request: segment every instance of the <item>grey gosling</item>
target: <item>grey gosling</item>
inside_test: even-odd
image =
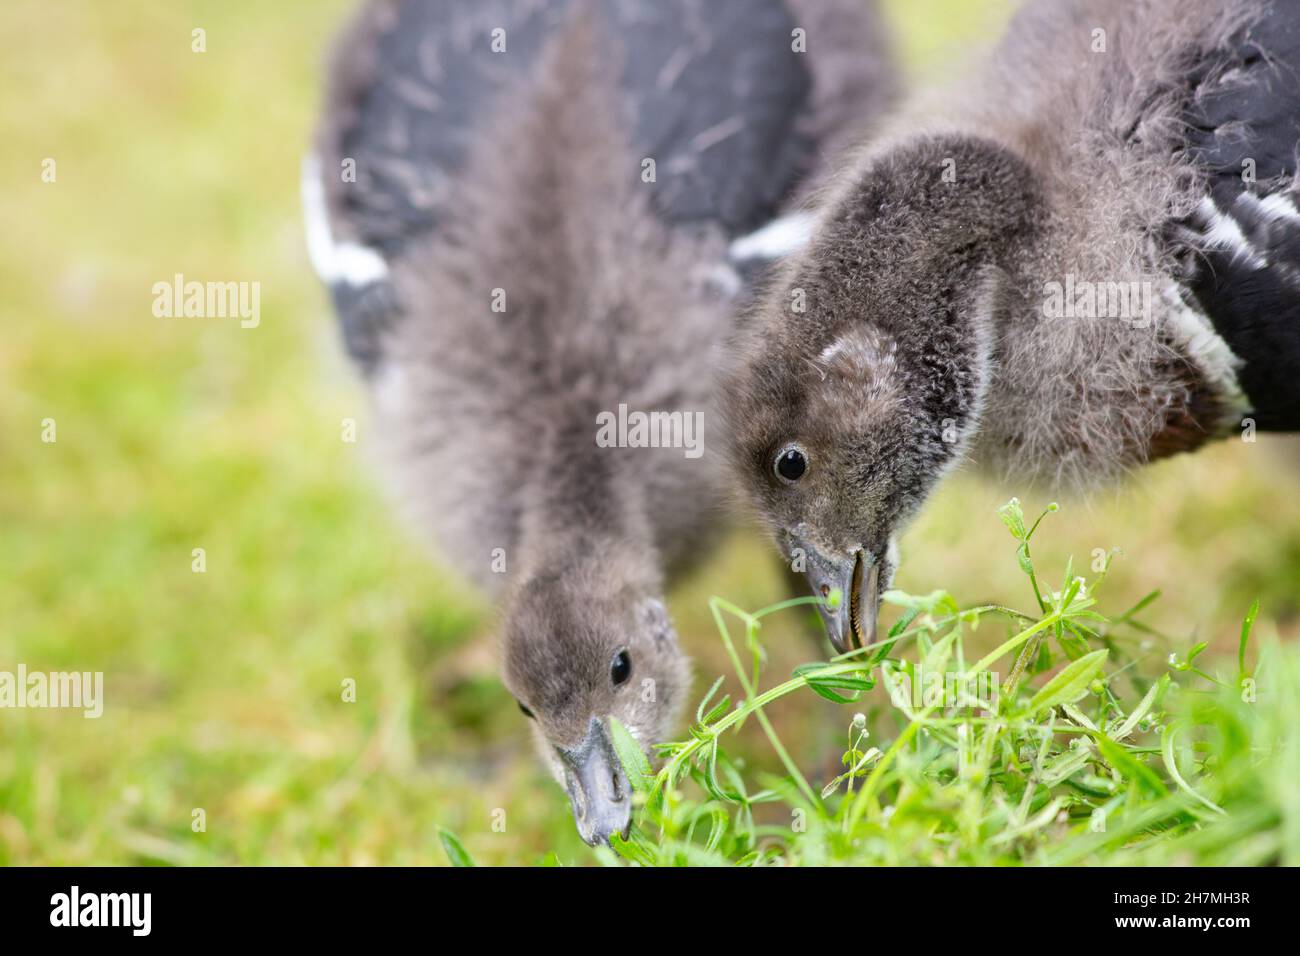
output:
[[[1241,0],[1039,0],[1020,10],[991,59],[953,90],[909,104],[862,151],[828,198],[808,246],[779,265],[777,277],[736,336],[724,389],[731,462],[737,481],[789,561],[802,562],[814,593],[846,597],[822,615],[838,651],[874,641],[878,601],[898,565],[896,537],[944,476],[967,456],[998,473],[1070,490],[1091,486],[1243,429],[1300,429],[1300,4]]]
[[[331,291],[346,346],[368,384],[386,472],[416,526],[502,607],[503,679],[534,727],[539,750],[568,794],[582,839],[594,845],[630,827],[630,787],[614,751],[608,717],[616,717],[644,748],[666,738],[689,691],[689,667],[661,598],[669,579],[708,552],[720,514],[718,482],[699,427],[716,379],[716,351],[749,278],[798,239],[799,222],[771,225],[773,217],[860,119],[886,101],[891,82],[871,4],[818,1],[805,21],[781,0],[639,0],[540,3],[534,0],[383,0],[369,4],[342,37],[335,55],[316,153],[305,162],[304,195],[310,257]],[[808,56],[798,55],[796,31],[804,31]]]

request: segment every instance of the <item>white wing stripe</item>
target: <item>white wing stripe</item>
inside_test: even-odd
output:
[[[373,249],[354,242],[336,243],[331,229],[318,158],[309,154],[303,161],[301,183],[302,200],[308,252],[313,268],[324,282],[331,285],[341,283],[354,287],[364,286],[388,277],[388,267],[383,257]]]
[[[800,211],[780,217],[755,231],[733,240],[729,248],[729,257],[734,262],[743,262],[753,259],[771,260],[784,257],[803,248],[811,239],[816,218],[812,212]]]

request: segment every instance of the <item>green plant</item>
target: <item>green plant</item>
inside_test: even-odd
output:
[[[630,838],[613,842],[618,856],[641,865],[890,864],[1048,864],[1169,862],[1240,863],[1300,862],[1300,808],[1293,781],[1300,779],[1300,754],[1291,731],[1300,715],[1300,658],[1273,654],[1261,682],[1245,665],[1255,606],[1243,623],[1236,673],[1224,680],[1196,663],[1208,645],[1196,644],[1182,660],[1158,647],[1167,640],[1136,619],[1158,594],[1109,619],[1096,607],[1114,552],[1091,585],[1068,565],[1057,589],[1048,587],[1032,558],[1031,542],[1051,504],[1030,527],[1015,499],[998,511],[1016,541],[1018,565],[1028,579],[1036,607],[1031,615],[994,604],[962,609],[948,593],[885,595],[903,611],[884,640],[824,663],[803,664],[787,681],[761,689],[765,656],[759,637],[765,617],[818,599],[795,599],[751,614],[717,597],[709,603],[743,696],[734,702],[718,678],[698,706],[688,739],[659,746],[662,766],[656,774],[618,727],[619,750],[640,805]],[[851,716],[841,772],[819,788],[783,744],[764,709],[780,697],[808,691],[847,707],[875,705]],[[751,775],[722,742],[749,720],[759,723],[785,773]],[[993,619],[1007,622],[1010,635],[973,661],[969,647]],[[893,738],[871,747],[873,725]],[[732,619],[744,625],[743,639],[731,634]]]

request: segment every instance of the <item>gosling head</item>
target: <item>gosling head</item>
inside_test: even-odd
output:
[[[609,841],[614,833],[626,837],[631,821],[631,787],[613,748],[609,718],[618,718],[646,752],[652,744],[667,739],[689,690],[690,672],[664,605],[653,589],[618,583],[617,567],[587,565],[532,575],[516,590],[508,609],[504,635],[504,680],[532,726],[541,754],[569,796],[579,834],[590,846]]]
[[[874,641],[879,596],[890,584],[897,565],[896,536],[948,469],[960,460],[975,430],[994,369],[995,313],[1008,289],[1000,253],[1028,217],[1024,164],[997,146],[959,137],[920,140],[892,149],[865,165],[829,207],[808,247],[787,265],[743,327],[721,395],[728,424],[731,463],[736,479],[794,570],[805,572],[815,596],[843,595],[837,607],[821,609],[830,639],[839,652]]]
[[[828,598],[836,590],[841,596],[838,606],[821,608],[828,635],[838,653],[873,641],[879,595],[890,585],[897,563],[896,532],[905,517],[917,509],[942,467],[947,450],[933,437],[930,417],[912,400],[895,344],[864,329],[844,333],[815,352],[769,353],[749,366],[745,383],[737,382],[727,391],[733,404],[733,464],[736,476],[791,568],[806,575],[814,596]]]

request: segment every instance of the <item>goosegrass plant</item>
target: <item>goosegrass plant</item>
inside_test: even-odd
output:
[[[1300,720],[1300,663],[1294,655],[1270,654],[1267,663],[1249,668],[1247,658],[1257,606],[1244,618],[1234,672],[1223,676],[1204,663],[1205,642],[1177,654],[1177,642],[1145,626],[1139,616],[1160,594],[1152,593],[1122,613],[1107,618],[1098,604],[1115,551],[1092,581],[1075,574],[1071,562],[1054,588],[1035,563],[1030,545],[1053,504],[1028,525],[1016,499],[999,509],[1034,600],[1028,613],[995,604],[963,608],[944,590],[921,596],[892,591],[884,599],[902,610],[885,639],[828,661],[801,665],[788,679],[764,688],[764,621],[821,600],[801,597],[751,613],[717,597],[709,604],[741,692],[734,701],[718,678],[700,701],[686,739],[658,746],[661,768],[656,772],[624,728],[615,725],[614,738],[640,808],[629,838],[599,851],[604,861],[649,865],[964,865],[1132,863],[1258,864],[1300,861],[1300,753],[1292,732]],[[780,698],[810,693],[844,706],[847,733],[840,771],[826,781],[811,779],[805,759],[786,748],[765,709]],[[754,773],[725,747],[727,739],[751,720],[759,725],[784,773]],[[971,653],[977,635],[1002,625],[1008,636],[981,657]]]

